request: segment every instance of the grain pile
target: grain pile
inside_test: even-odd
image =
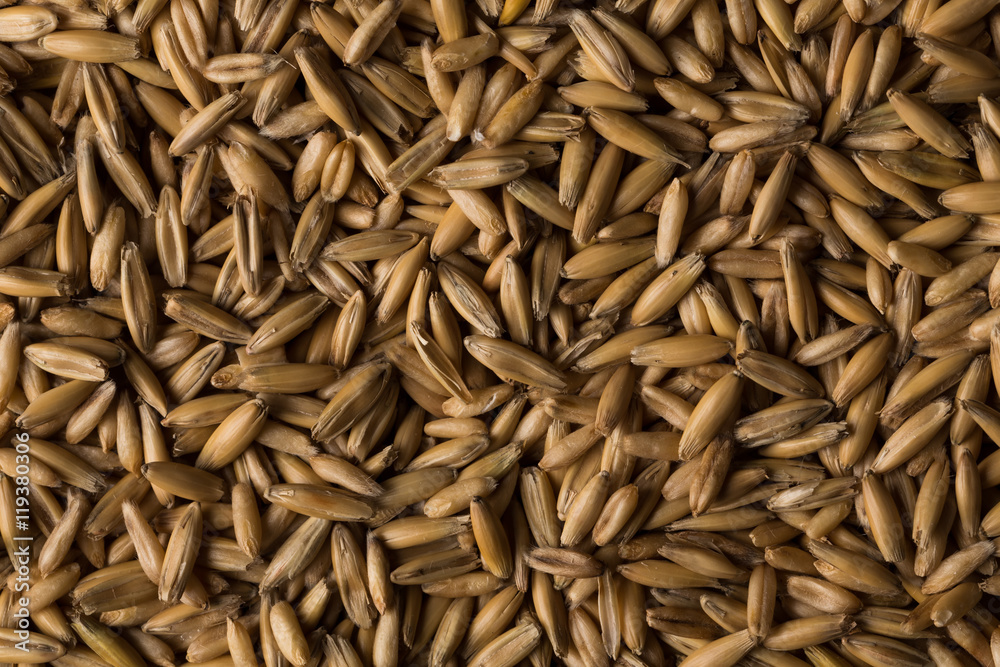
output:
[[[1000,657],[995,538],[1000,537],[1000,253],[1000,12],[996,0],[624,0],[586,4],[551,0],[337,0],[331,4],[278,0],[59,0],[0,8],[0,472],[0,574],[0,661],[73,667],[157,665],[278,665],[670,666],[993,665]]]

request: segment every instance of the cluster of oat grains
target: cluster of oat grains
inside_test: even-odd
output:
[[[73,667],[160,665],[382,667],[413,665],[647,667],[991,665],[1000,660],[1000,585],[994,541],[1000,531],[1000,316],[1000,176],[1000,11],[995,0],[632,0],[586,4],[554,0],[343,0],[309,3],[292,0],[55,0],[0,7],[0,539],[0,661]]]

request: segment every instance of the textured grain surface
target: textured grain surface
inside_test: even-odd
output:
[[[507,0],[344,0],[312,4],[291,0],[67,0],[0,7],[0,574],[0,660],[5,664],[102,665],[501,666],[980,665],[1000,660],[996,539],[1000,538],[1000,254],[1000,70],[996,0],[618,0],[614,3]],[[19,588],[17,548],[27,543],[29,592]],[[26,471],[17,440],[29,438]]]

